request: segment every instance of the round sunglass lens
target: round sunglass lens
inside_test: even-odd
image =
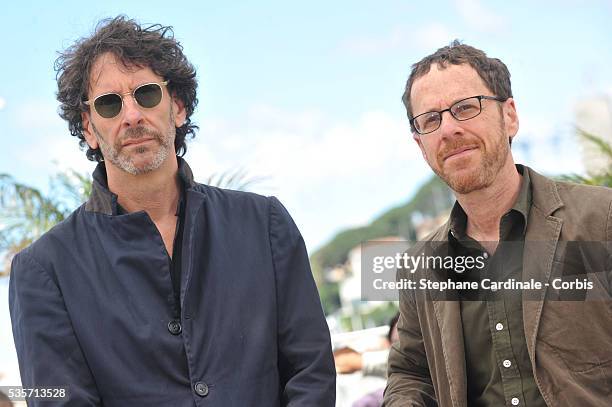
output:
[[[99,115],[105,118],[111,118],[117,116],[121,110],[122,106],[122,100],[120,96],[116,94],[109,94],[107,95],[103,95],[99,97],[95,100],[94,105],[95,109]]]
[[[156,84],[148,84],[142,86],[135,90],[134,95],[136,100],[139,105],[145,108],[151,108],[156,106],[160,103],[162,96],[162,91],[160,86]]]

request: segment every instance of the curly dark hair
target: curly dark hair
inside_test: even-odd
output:
[[[121,15],[114,18],[99,21],[92,36],[79,39],[59,56],[55,62],[56,77],[58,85],[57,99],[60,103],[59,115],[68,122],[70,133],[80,139],[79,143],[82,149],[88,147],[86,154],[90,161],[104,161],[100,150],[89,148],[84,138],[81,114],[90,108],[84,102],[87,98],[91,69],[98,56],[108,52],[112,53],[126,66],[148,67],[168,82],[169,93],[174,95],[183,102],[186,110],[186,120],[182,126],[176,128],[175,148],[177,155],[182,156],[186,153],[186,136],[193,138],[198,127],[189,120],[198,102],[196,95],[197,84],[195,67],[184,56],[182,46],[174,37],[172,27],[155,24],[144,27],[131,18]]]
[[[434,53],[424,58],[420,61],[414,64],[406,85],[402,100],[406,108],[408,117],[411,121],[411,131],[416,132],[412,124],[413,113],[410,99],[412,86],[415,80],[427,74],[433,64],[438,64],[443,69],[449,65],[455,65],[468,64],[477,72],[491,92],[496,96],[504,100],[512,97],[510,74],[505,64],[500,59],[487,57],[486,53],[474,47],[464,44],[455,39],[450,45],[440,48]]]

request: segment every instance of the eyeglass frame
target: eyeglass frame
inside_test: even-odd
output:
[[[412,127],[419,135],[429,134],[439,129],[442,123],[443,113],[448,111],[453,118],[458,121],[465,121],[470,120],[476,117],[482,113],[482,100],[493,100],[499,102],[505,102],[508,98],[505,99],[494,96],[478,95],[461,99],[453,103],[449,108],[439,111],[434,110],[422,113],[416,116],[409,120]],[[469,99],[473,99],[474,98],[478,99],[479,103],[479,112],[475,115],[471,117],[464,119],[460,119],[455,116],[451,109],[459,103]],[[431,131],[425,132],[420,132],[415,124],[417,118],[430,113],[438,113],[440,119],[437,127]]]
[[[87,100],[82,103],[93,108],[100,117],[108,119],[112,119],[116,117],[120,114],[123,109],[124,101],[124,96],[131,95],[136,104],[142,108],[147,109],[151,109],[141,105],[138,101],[135,96],[135,92],[139,89],[145,86],[150,85],[158,85],[162,93],[162,97],[159,103],[151,108],[153,108],[159,105],[163,99],[163,90],[162,86],[167,87],[169,80],[161,82],[150,82],[141,84],[136,87],[131,91],[123,93],[112,92],[108,92],[97,96],[91,99]],[[97,110],[95,106],[95,101],[100,98],[108,95],[118,95],[121,100],[121,108],[117,114],[117,115],[108,118],[101,115]]]

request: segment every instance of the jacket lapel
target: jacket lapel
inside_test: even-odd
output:
[[[434,311],[440,332],[441,344],[449,386],[449,392],[453,407],[462,407],[467,405],[467,386],[465,360],[465,353],[463,332],[459,301],[446,301],[432,300]],[[448,234],[450,230],[450,221],[448,221],[444,227],[434,236],[432,244],[434,244],[433,251],[435,253],[437,249],[434,242],[448,242]],[[428,275],[435,276],[433,272]]]
[[[523,280],[528,281],[532,278],[545,284],[550,282],[553,264],[553,260],[562,229],[562,220],[551,215],[563,205],[554,182],[525,167],[529,174],[532,184],[532,194],[533,200],[531,210],[529,214],[528,225],[525,237],[525,245],[523,261]],[[523,315],[525,336],[532,365],[535,372],[535,359],[536,339],[543,306],[548,286],[544,285],[543,289],[536,293],[523,291]],[[538,243],[529,245],[529,241]]]
[[[194,256],[199,255],[202,250],[203,239],[206,235],[206,207],[207,203],[206,194],[190,187],[186,192],[187,201],[186,202],[186,210],[185,223],[183,233],[182,251],[181,280],[181,289],[180,298],[182,310],[184,307],[185,297],[188,292],[193,275],[194,261]]]
[[[433,301],[434,310],[440,331],[442,349],[445,363],[446,373],[448,379],[450,396],[454,407],[466,406],[467,400],[467,390],[464,343],[463,332],[460,310],[460,301]]]

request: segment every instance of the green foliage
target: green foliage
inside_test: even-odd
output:
[[[392,318],[396,315],[399,310],[397,304],[393,302],[386,302],[366,311],[359,312],[354,315],[344,315],[340,316],[340,326],[344,332],[348,332],[353,331],[362,327],[383,326],[388,326]],[[360,322],[360,327],[355,327],[353,324],[353,320],[356,316]]]
[[[451,190],[437,177],[432,177],[427,183],[423,185],[409,202],[384,213],[367,226],[345,230],[339,233],[328,243],[312,254],[311,261],[315,274],[320,274],[325,270],[344,263],[350,250],[354,247],[365,241],[388,236],[399,236],[409,239],[414,239],[414,228],[412,224],[412,214],[419,213],[423,215],[434,216],[451,205],[453,201]]]
[[[50,178],[49,194],[45,195],[37,189],[17,182],[13,177],[7,174],[0,174],[0,253],[4,253],[4,264],[1,270],[0,274],[8,274],[10,266],[10,261],[15,254],[33,242],[53,226],[66,218],[77,205],[84,201],[91,191],[91,182],[88,176],[80,174],[73,170],[69,170],[63,173],[59,173]]]
[[[588,173],[585,177],[577,174],[573,174],[562,176],[561,179],[567,181],[592,185],[612,187],[612,166],[608,166],[607,168],[603,168],[600,172],[594,173]],[[609,163],[612,163],[612,145],[608,143],[603,139],[590,133],[578,128],[577,131],[578,135],[596,146],[603,156],[607,159]]]
[[[374,326],[378,326],[389,325],[390,320],[396,315],[399,310],[397,304],[393,302],[386,302],[388,303],[383,303],[379,306],[372,309],[369,313],[362,314],[362,318],[366,320],[370,325]]]
[[[323,309],[325,314],[328,315],[340,307],[339,289],[339,285],[337,283],[323,282],[319,282],[317,285]]]
[[[424,216],[436,216],[442,211],[451,207],[454,200],[451,190],[439,178],[434,176],[420,188],[411,200],[405,204],[389,210],[381,215],[368,225],[339,232],[332,240],[311,255],[311,265],[319,290],[324,309],[327,315],[340,307],[340,302],[338,294],[338,285],[334,283],[325,283],[324,274],[326,270],[345,263],[350,250],[365,241],[391,236],[399,236],[409,240],[416,237],[412,221],[413,215],[418,213]]]
[[[243,191],[250,189],[254,185],[259,184],[266,180],[266,177],[251,177],[246,170],[239,168],[239,169],[218,173],[214,173],[204,179],[204,183],[210,185],[222,188]]]

